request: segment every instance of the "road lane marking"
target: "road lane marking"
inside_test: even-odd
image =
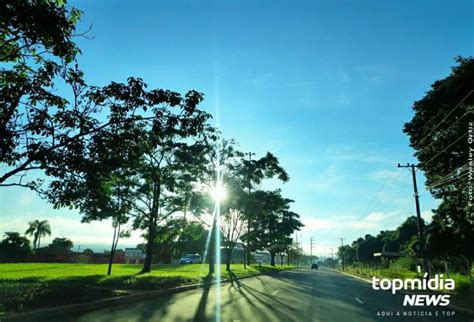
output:
[[[272,296],[277,294],[279,291],[280,290],[277,290],[272,293],[271,294]]]
[[[361,304],[364,304],[364,302],[359,299],[360,298],[355,297],[355,300]]]

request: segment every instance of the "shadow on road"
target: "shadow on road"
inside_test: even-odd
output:
[[[205,310],[206,312],[206,307],[208,300],[209,293],[212,285],[212,275],[210,274],[209,273],[203,281],[203,292],[201,297],[193,319],[193,322],[197,322],[206,321]]]
[[[259,306],[260,310],[254,310],[254,321],[275,321],[275,319],[282,321],[289,321],[293,320],[291,313],[295,309],[289,306],[284,302],[278,299],[267,292],[259,290],[253,287],[243,283],[230,271],[229,276],[231,285],[230,287],[235,289],[240,297],[241,298],[245,299],[245,303],[244,307],[247,306],[255,307]],[[228,305],[236,300],[231,294]],[[253,277],[260,281],[263,284],[259,277]]]

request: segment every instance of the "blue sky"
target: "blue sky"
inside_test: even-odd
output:
[[[91,39],[78,39],[82,52],[80,62],[89,84],[104,85],[111,81],[125,81],[128,76],[142,77],[150,86],[183,92],[193,88],[206,93],[202,108],[216,115],[216,106],[219,111],[219,126],[226,137],[237,139],[243,151],[253,151],[259,156],[272,151],[291,175],[291,180],[288,184],[268,183],[267,187],[281,187],[286,195],[295,200],[294,208],[307,226],[301,231],[305,250],[309,250],[309,237],[315,237],[317,254],[323,255],[325,249],[339,245],[337,237],[346,237],[349,242],[362,235],[394,227],[414,212],[410,172],[396,168],[397,162],[414,162],[407,136],[402,133],[403,124],[412,118],[412,103],[423,96],[433,82],[448,75],[457,55],[473,55],[473,1],[237,1],[227,3],[179,1],[78,1],[72,3],[85,12],[79,30],[85,30],[92,24]],[[45,218],[51,221],[54,236],[67,235],[77,244],[94,245],[100,249],[108,246],[111,233],[108,222],[79,225],[80,216],[75,211],[55,210],[32,193],[19,189],[1,191],[0,232],[25,229],[27,220]],[[422,212],[427,219],[436,203],[423,188],[424,178],[419,174]],[[132,239],[124,241],[123,246],[141,241],[136,233]]]

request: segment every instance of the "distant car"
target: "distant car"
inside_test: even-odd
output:
[[[318,269],[319,268],[318,264],[314,263],[311,265],[311,269]]]
[[[197,264],[202,263],[202,260],[200,255],[198,254],[188,254],[179,259],[179,264]]]

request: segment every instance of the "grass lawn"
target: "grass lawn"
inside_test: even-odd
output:
[[[141,265],[114,264],[111,277],[106,275],[108,264],[72,264],[50,263],[22,263],[20,264],[0,264],[0,303],[7,312],[24,309],[61,305],[84,302],[104,298],[124,295],[139,290],[154,290],[202,282],[208,273],[208,264],[180,265],[154,265],[150,274],[139,274],[142,267]],[[231,265],[231,274],[235,277],[241,277],[272,273],[285,269],[294,268],[294,266],[251,266],[244,269],[242,264]],[[221,279],[230,278],[229,273],[225,271],[225,265],[221,265]]]

